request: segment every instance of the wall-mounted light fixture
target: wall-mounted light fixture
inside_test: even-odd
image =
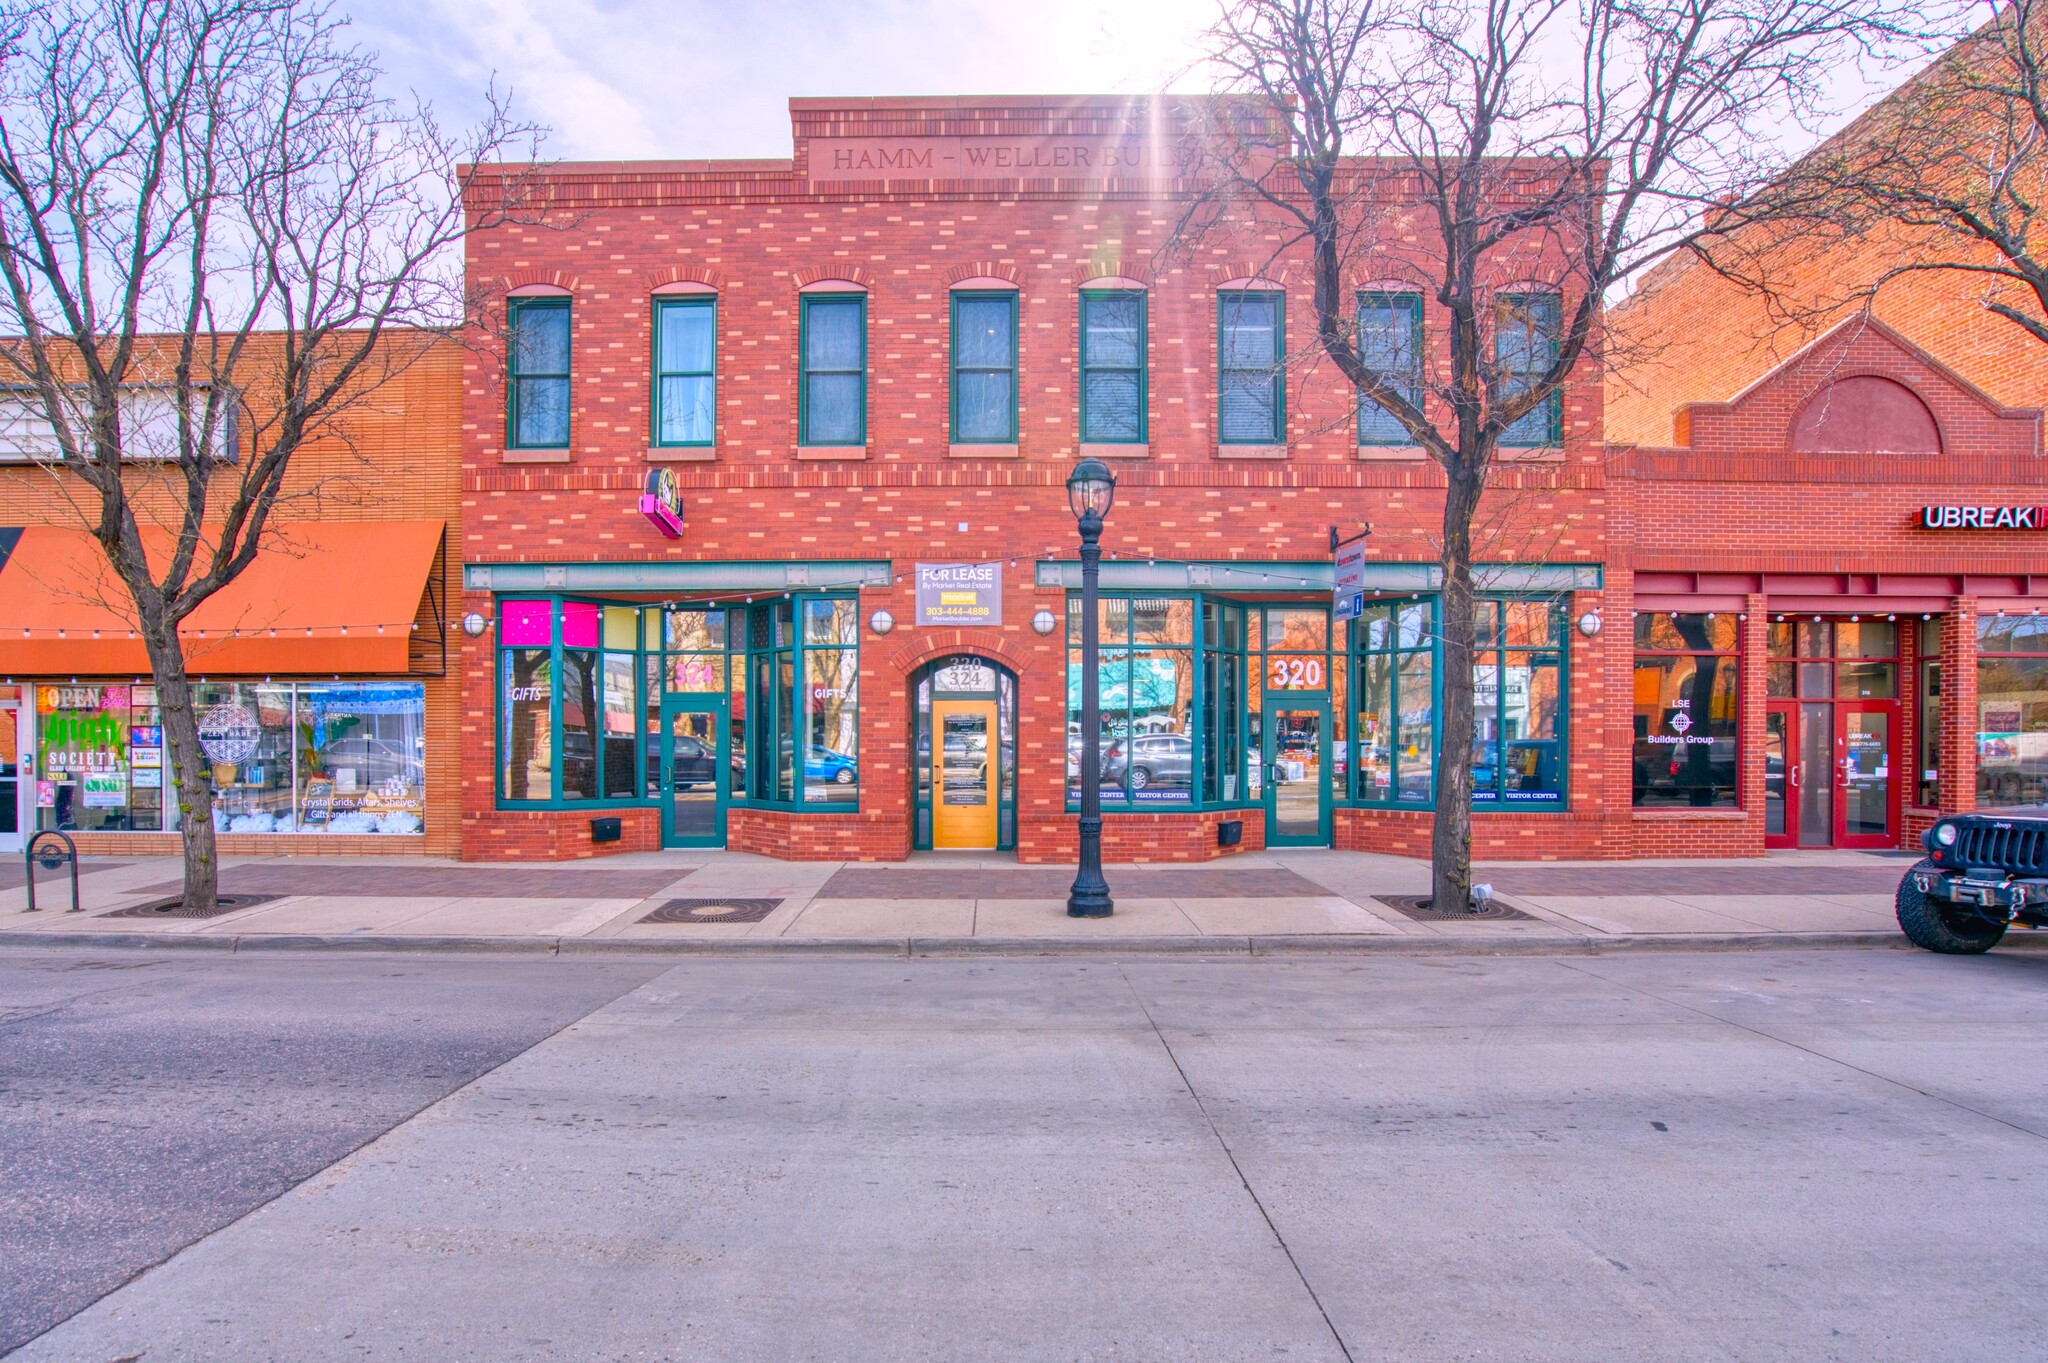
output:
[[[1034,631],[1041,636],[1048,635],[1056,629],[1058,623],[1057,618],[1051,610],[1045,608],[1041,608],[1032,616],[1031,625]]]
[[[470,612],[464,616],[461,622],[461,626],[465,634],[473,638],[482,636],[488,628],[488,621],[484,615],[476,612]]]
[[[1602,621],[1598,611],[1587,611],[1577,619],[1576,624],[1579,631],[1588,638],[1596,637],[1602,629]]]
[[[871,631],[877,635],[886,635],[894,628],[895,622],[893,615],[888,610],[878,609],[870,615],[869,624]]]

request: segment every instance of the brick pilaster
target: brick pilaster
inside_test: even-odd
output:
[[[1943,813],[1965,813],[1976,808],[1977,646],[1977,601],[1970,597],[1957,597],[1943,619],[1941,659],[1941,717],[1940,796]]]

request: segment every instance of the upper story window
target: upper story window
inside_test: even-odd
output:
[[[1556,293],[1504,294],[1498,304],[1494,347],[1502,397],[1511,397],[1526,391],[1556,362],[1562,313],[1560,298]],[[1552,392],[1538,406],[1502,431],[1499,444],[1506,447],[1548,447],[1562,443],[1561,392]]]
[[[1358,356],[1365,366],[1387,377],[1405,400],[1419,408],[1422,398],[1421,296],[1412,292],[1361,292],[1358,297]],[[1414,438],[1405,427],[1376,402],[1361,396],[1358,413],[1358,444],[1384,446],[1414,444]]]
[[[1015,444],[1018,438],[1017,367],[1018,295],[1014,292],[960,290],[952,294],[952,442],[958,444]]]
[[[715,342],[716,326],[716,296],[708,293],[656,299],[654,328],[655,444],[659,446],[707,446],[714,443],[716,416]]]
[[[800,300],[800,445],[865,445],[865,295],[854,293],[804,294]]]
[[[176,389],[168,387],[131,386],[119,390],[123,461],[176,461],[183,456]],[[63,450],[39,392],[27,389],[0,390],[0,463],[61,463]],[[238,452],[237,404],[231,400],[222,402],[208,449],[215,460],[232,460]],[[193,386],[187,405],[194,444],[209,441],[204,426],[212,390],[204,386]],[[91,403],[84,389],[74,389],[75,398],[67,396],[66,424],[77,438],[90,435]]]
[[[1146,295],[1138,289],[1086,290],[1080,294],[1080,442],[1142,444],[1146,439]]]
[[[508,443],[515,448],[565,448],[570,442],[570,303],[566,297],[513,298],[508,305],[509,330]]]
[[[1234,289],[1218,294],[1219,411],[1217,436],[1222,444],[1278,445],[1284,443],[1283,295],[1276,291]]]

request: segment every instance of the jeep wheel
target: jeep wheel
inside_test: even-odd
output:
[[[1980,954],[1995,946],[2005,934],[2006,924],[1969,909],[1933,899],[1919,890],[1910,871],[1902,880],[1896,895],[1897,918],[1904,933],[1918,947],[1942,954]],[[1933,869],[1932,862],[1922,861],[1913,868],[1914,872]]]

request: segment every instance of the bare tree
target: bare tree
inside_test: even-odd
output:
[[[14,338],[0,344],[17,400],[50,428],[49,458],[104,553],[152,666],[182,821],[185,904],[211,908],[218,893],[212,791],[198,733],[180,623],[266,552],[294,453],[324,436],[424,347],[391,343],[401,334],[454,332],[466,318],[458,241],[464,226],[460,189],[469,167],[532,142],[492,95],[486,120],[468,135],[449,135],[425,107],[401,108],[379,94],[373,56],[346,43],[342,23],[322,0],[42,0],[7,12],[0,61],[0,306]]]
[[[1617,282],[1743,217],[1735,208],[1782,166],[1782,138],[1819,115],[1835,67],[1910,39],[1918,8],[1885,0],[1231,0],[1214,32],[1213,60],[1238,98],[1199,105],[1195,137],[1210,184],[1181,222],[1183,242],[1238,234],[1270,244],[1272,255],[1309,256],[1319,356],[1441,466],[1446,483],[1441,533],[1443,678],[1437,719],[1433,899],[1446,907],[1470,902],[1474,628],[1474,526],[1492,475],[1532,444],[1561,444],[1562,396],[1583,365],[1600,361],[1602,301]],[[1407,354],[1359,321],[1361,279],[1416,292],[1433,305],[1422,354]]]
[[[2048,248],[2042,236],[2048,206],[2048,84],[2041,65],[2048,42],[2048,0],[2005,0],[1965,11],[1982,22],[1931,66],[1765,188],[1752,207],[1769,225],[1713,244],[1706,259],[1718,272],[1771,300],[1775,311],[1810,326],[1855,307],[1871,305],[1887,287],[1908,277],[1932,274],[1981,285],[1981,306],[2048,343]],[[1844,271],[1841,261],[1860,258],[1866,267]]]

